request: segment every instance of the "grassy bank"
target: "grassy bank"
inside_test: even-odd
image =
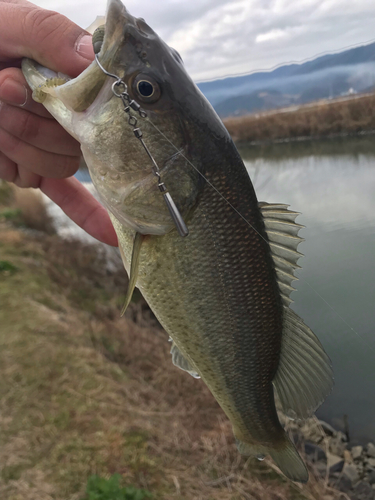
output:
[[[315,104],[302,106],[297,109],[293,108],[244,116],[236,118],[228,118],[223,121],[225,125],[235,142],[272,141],[302,137],[313,138],[324,137],[337,134],[355,134],[367,131],[375,130],[375,94],[371,94],[333,102],[329,101],[319,102]]]
[[[74,241],[63,241],[55,235],[26,231],[14,200],[0,189],[0,499],[5,500],[81,500],[84,496],[87,482],[93,474],[105,479],[119,473],[123,486],[150,491],[153,499],[212,500],[253,500],[334,499],[339,497],[310,465],[311,478],[307,486],[296,485],[282,477],[270,463],[241,458],[235,448],[230,424],[203,383],[175,368],[171,362],[167,337],[141,298],[131,304],[124,319],[118,318],[128,281],[122,269],[107,268],[104,254],[100,249]],[[109,493],[103,500],[120,499]],[[8,213],[14,211],[15,222]]]

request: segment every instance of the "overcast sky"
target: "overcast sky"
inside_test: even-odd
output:
[[[193,0],[127,0],[125,4],[131,14],[142,18],[170,45],[179,51],[191,76],[198,81],[251,72],[255,70],[264,70],[293,61],[297,62],[312,58],[321,53],[338,51],[349,46],[365,43],[375,38],[374,32],[375,0]],[[86,27],[91,24],[97,15],[104,15],[106,8],[106,0],[33,0],[36,4],[62,13],[81,26]]]

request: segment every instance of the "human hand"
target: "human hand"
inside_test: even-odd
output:
[[[39,188],[65,212],[77,224],[94,237],[110,245],[117,246],[117,238],[107,212],[73,175],[78,169],[81,155],[79,143],[68,134],[41,105],[32,100],[31,92],[20,69],[22,57],[30,57],[46,67],[75,77],[85,69],[94,58],[90,35],[65,17],[57,13],[40,8],[24,0],[0,0],[0,179],[14,183],[20,187],[30,187]]]

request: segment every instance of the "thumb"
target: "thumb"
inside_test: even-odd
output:
[[[59,71],[74,77],[83,71],[94,58],[94,54],[91,39],[91,35],[64,16],[55,12],[38,7],[30,3],[21,4],[13,3],[5,3],[0,1],[0,30],[2,42],[0,46],[0,60],[12,60],[27,57],[34,59],[43,65],[55,71]]]

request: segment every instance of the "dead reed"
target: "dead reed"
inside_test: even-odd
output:
[[[371,94],[333,102],[327,101],[320,102],[291,109],[254,114],[236,118],[228,118],[223,121],[225,125],[235,142],[270,141],[303,137],[317,138],[337,134],[354,134],[375,129],[375,94]]]

